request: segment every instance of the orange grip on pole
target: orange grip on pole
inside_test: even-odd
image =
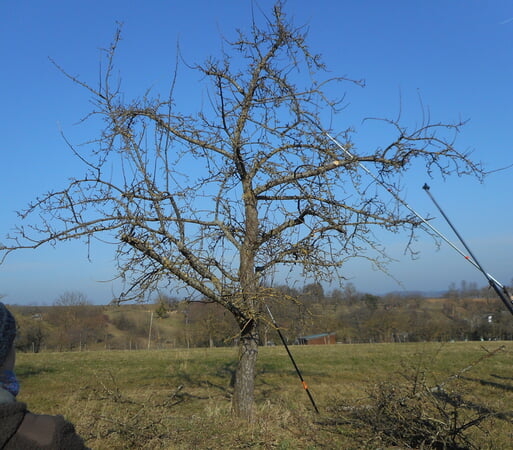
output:
[[[302,381],[302,384],[305,390],[308,390],[308,387],[305,381]]]

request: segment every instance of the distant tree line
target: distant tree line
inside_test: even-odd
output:
[[[459,289],[453,282],[447,292],[439,298],[429,298],[419,293],[392,293],[382,296],[358,292],[350,282],[342,289],[326,294],[320,285],[314,284],[306,285],[300,290],[282,287],[283,295],[298,299],[297,304],[284,303],[276,305],[274,314],[282,328],[282,332],[292,344],[298,336],[326,332],[336,332],[338,342],[347,343],[376,342],[404,342],[466,340],[513,340],[513,319],[491,288],[478,288],[475,284],[462,281]],[[272,328],[269,335],[274,336]]]
[[[358,292],[351,283],[327,293],[320,284],[308,284],[299,289],[283,286],[273,290],[273,295],[263,302],[270,307],[283,335],[289,344],[295,344],[299,337],[326,332],[334,332],[341,343],[367,343],[466,340],[513,340],[513,319],[490,288],[478,288],[476,284],[462,281],[459,287],[453,282],[446,293],[439,298],[430,298],[414,293],[391,293],[381,296]],[[42,350],[55,351],[74,351],[98,349],[128,349],[214,347],[236,345],[238,336],[238,327],[232,316],[217,304],[209,302],[190,302],[161,294],[153,303],[116,306],[92,304],[82,293],[66,292],[57,299],[52,306],[11,306],[19,325],[17,346],[20,351],[38,352]],[[263,309],[260,333],[261,346],[279,344],[279,338],[273,325]]]
[[[50,307],[28,306],[16,306],[10,307],[15,315],[19,328],[16,343],[18,350],[37,352],[43,349],[59,351],[83,350],[104,340],[109,320],[100,307],[92,304],[83,293],[76,292],[65,292]]]

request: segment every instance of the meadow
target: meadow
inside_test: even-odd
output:
[[[439,442],[452,442],[453,448],[511,449],[513,399],[512,342],[487,342],[414,343],[392,344],[342,344],[327,346],[292,346],[291,350],[320,411],[316,414],[282,346],[260,348],[256,386],[255,421],[250,425],[230,415],[231,382],[237,358],[237,348],[221,348],[157,350],[18,353],[17,373],[22,385],[19,401],[27,402],[32,412],[61,414],[74,423],[78,431],[93,449],[240,449],[313,449],[406,448],[408,438],[412,448],[443,448]],[[434,436],[430,445],[418,437],[426,431]]]

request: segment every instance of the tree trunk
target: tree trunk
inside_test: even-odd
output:
[[[243,309],[237,319],[240,329],[239,359],[235,376],[234,396],[232,402],[233,413],[237,416],[248,421],[252,421],[253,417],[254,389],[259,338],[257,321],[258,285],[255,268],[255,259],[257,246],[259,225],[257,203],[251,180],[247,175],[242,162],[240,162],[240,170],[244,193],[245,213],[245,234],[243,244],[240,253],[240,265],[239,270]],[[235,153],[239,155],[238,149]]]
[[[256,321],[251,321],[241,333],[239,351],[239,359],[236,371],[235,378],[234,394],[232,402],[232,406],[234,414],[239,417],[251,421],[253,418],[254,392],[255,373],[258,350],[258,335]]]

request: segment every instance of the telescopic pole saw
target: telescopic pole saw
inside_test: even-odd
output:
[[[410,211],[413,215],[417,217],[423,226],[424,226],[444,241],[457,252],[462,256],[466,256],[462,250],[437,229],[432,225],[428,221],[403,199],[389,186],[379,178],[366,167],[360,161],[356,160],[355,156],[318,124],[312,121],[313,124],[338,147],[343,151],[348,158],[355,159],[356,164],[363,170],[379,185],[383,188],[397,201]]]
[[[287,352],[289,357],[304,388],[309,398],[311,403],[317,414],[319,414],[319,411],[311,393],[310,392],[306,383],[290,351],[282,333],[281,332],[274,318],[268,305],[266,305],[266,309],[277,332]]]
[[[406,208],[420,220],[421,224],[439,237],[458,253],[462,256],[476,268],[484,274],[491,286],[511,313],[513,314],[513,304],[510,296],[506,288],[482,268],[472,255],[468,248],[455,229],[437,204],[433,197],[429,193],[429,187],[425,189],[449,223],[470,255],[470,257],[422,216],[415,210],[404,200],[389,186],[380,179],[360,162],[356,160],[357,165],[369,175],[374,181],[385,189],[395,199]],[[337,147],[341,149],[348,158],[355,159],[354,155],[348,150],[317,123],[310,119],[312,124],[318,128],[320,132],[330,139]]]
[[[510,295],[505,287],[485,271],[462,237],[431,193],[430,188],[427,184],[424,184],[423,188],[433,202],[464,247],[468,251],[468,256],[465,256],[465,259],[472,263],[485,277],[491,286],[507,308],[513,315],[513,305]]]

